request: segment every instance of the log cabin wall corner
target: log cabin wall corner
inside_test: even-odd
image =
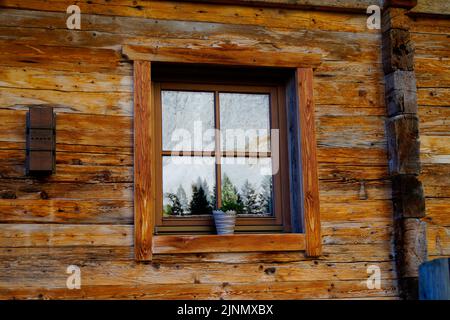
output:
[[[413,297],[417,266],[422,260],[450,256],[449,219],[449,113],[449,63],[450,8],[445,0],[418,1],[415,6],[405,6],[409,1],[388,1],[384,9],[382,30],[368,30],[366,8],[375,1],[281,1],[275,0],[173,1],[122,1],[116,5],[78,1],[81,12],[81,30],[69,30],[66,24],[68,3],[61,1],[4,1],[0,5],[0,214],[0,299],[132,298],[149,299],[350,299],[354,298],[393,299]],[[320,224],[312,248],[323,248],[314,253],[303,234],[277,234],[259,250],[254,249],[262,238],[239,235],[230,242],[217,243],[216,250],[204,250],[211,238],[193,238],[189,235],[165,238],[148,233],[154,223],[147,213],[154,211],[155,195],[150,180],[135,180],[136,176],[157,175],[146,153],[139,153],[136,144],[145,145],[152,151],[151,112],[152,91],[138,91],[136,85],[151,82],[151,60],[162,53],[169,63],[176,59],[191,63],[200,58],[219,59],[234,67],[239,54],[247,59],[244,64],[270,68],[277,67],[314,68],[313,72],[299,72],[297,80],[310,79],[311,88],[299,86],[300,105],[307,105],[314,96],[315,143],[317,172],[320,209]],[[26,113],[30,105],[51,106],[56,113],[56,172],[48,177],[30,177],[25,174],[25,141]],[[66,269],[71,265],[80,266],[82,280],[80,289],[68,290]],[[367,288],[368,266],[381,268],[381,288]],[[393,50],[394,55],[382,51],[382,47],[391,49],[400,43],[401,51]],[[420,252],[420,260],[407,260],[410,252]],[[408,46],[413,43],[415,48],[411,66]],[[246,250],[226,250],[238,242]],[[203,48],[211,48],[207,55],[197,54]],[[302,94],[303,90],[312,91],[311,98]],[[416,134],[420,126],[420,146]],[[405,67],[392,69],[397,63]],[[407,138],[410,146],[402,145]]]

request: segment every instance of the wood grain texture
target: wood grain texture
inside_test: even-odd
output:
[[[417,6],[412,9],[411,12],[412,14],[427,15],[441,15],[443,16],[450,15],[450,4],[448,1],[444,0],[418,0],[417,2]]]
[[[303,234],[248,234],[242,235],[237,234],[233,235],[209,235],[187,236],[155,236],[153,242],[153,254],[191,253],[226,252],[247,252],[270,251],[300,251],[305,249],[305,239]]]
[[[433,17],[415,16],[415,22],[411,28],[411,39],[414,43],[416,48],[416,70],[417,94],[421,145],[420,150],[420,158],[422,165],[422,171],[420,177],[423,183],[426,209],[426,215],[423,219],[427,224],[426,234],[427,238],[429,260],[444,257],[450,257],[450,220],[449,204],[450,193],[446,191],[450,189],[450,130],[448,109],[450,105],[449,90],[450,70],[448,60],[450,46],[448,40],[450,33],[450,19],[438,19],[439,14],[444,14],[450,10],[448,1],[433,1],[421,0],[412,12],[425,12],[438,14]],[[435,50],[429,50],[432,46]]]
[[[306,236],[306,252],[308,256],[319,256],[321,252],[321,237],[319,187],[317,155],[317,145],[315,125],[314,103],[313,92],[313,73],[312,69],[305,69],[299,68],[297,72],[299,103],[300,134],[301,154],[302,187],[303,197],[304,228]]]
[[[365,13],[330,12],[187,2],[118,0],[111,3],[95,0],[78,0],[82,13],[82,30],[67,30],[65,23],[67,2],[60,0],[35,0],[27,1],[3,0],[0,12],[0,177],[0,219],[5,229],[3,243],[10,247],[0,247],[0,297],[8,299],[84,298],[133,299],[275,299],[398,299],[392,252],[392,225],[391,182],[387,179],[386,146],[384,128],[383,72],[380,65],[380,30],[367,30]],[[322,255],[315,258],[306,257],[304,251],[238,252],[154,254],[150,264],[135,262],[133,231],[133,64],[122,56],[121,47],[126,44],[186,48],[202,45],[236,48],[253,48],[256,52],[312,53],[323,57],[322,63],[314,72],[321,219],[324,243]],[[448,254],[450,246],[444,209],[448,170],[444,169],[447,159],[445,109],[448,62],[435,56],[447,53],[444,31],[449,29],[442,20],[421,19],[419,27],[412,23],[413,42],[420,42],[417,68],[421,68],[419,100],[423,102],[421,128],[428,131],[427,141],[422,140],[424,158],[428,159],[424,189],[427,196],[427,210],[433,210],[432,222],[428,223],[429,253],[433,257]],[[58,114],[57,133],[57,174],[48,180],[29,179],[23,175],[24,119],[27,104],[52,104]],[[85,283],[80,290],[67,290],[65,268],[73,262],[81,267]],[[368,263],[381,265],[383,278],[381,289],[369,290],[366,285]],[[362,182],[368,200],[359,200]]]
[[[212,47],[207,44],[202,46],[200,42],[196,47],[185,48],[179,47],[148,47],[132,45],[124,45],[122,51],[130,60],[142,60],[162,62],[195,63],[256,66],[265,67],[317,67],[321,62],[321,56],[316,54],[309,53],[305,54],[285,52],[270,52],[256,51],[250,47],[241,47],[224,45],[219,47]]]
[[[134,61],[134,168],[134,186],[135,236],[135,251],[136,259],[140,261],[147,261],[152,259],[152,243],[156,196],[155,175],[155,167],[152,163],[151,158],[154,148],[154,141],[153,128],[154,122],[151,104],[151,73],[149,61]]]
[[[242,5],[262,7],[290,8],[293,9],[308,9],[332,11],[335,10],[339,12],[366,12],[367,7],[374,4],[382,6],[382,1],[376,0],[329,0],[325,1],[321,0],[212,0],[196,0],[200,2],[211,3],[218,3],[238,5]],[[181,0],[185,2],[190,0]]]

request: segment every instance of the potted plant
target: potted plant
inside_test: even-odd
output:
[[[221,235],[222,234],[233,234],[234,232],[236,220],[236,213],[239,209],[235,205],[231,204],[224,204],[220,209],[212,211],[213,213],[217,234]]]

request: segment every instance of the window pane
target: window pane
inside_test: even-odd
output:
[[[206,151],[210,151],[214,150],[214,93],[210,92],[167,91],[161,91],[162,107],[162,141],[164,150]]]
[[[187,157],[163,156],[163,210],[164,216],[175,216],[198,215],[210,214],[215,202],[215,159],[212,157]]]
[[[222,206],[228,203],[237,204],[238,209],[238,213],[242,214],[273,215],[273,176],[270,175],[271,169],[271,158],[246,158],[240,157],[234,158],[225,156],[222,160]]]
[[[270,145],[269,141],[270,133],[270,117],[269,94],[253,94],[231,93],[219,93],[220,109],[220,115],[222,138],[221,137],[222,150],[227,151],[232,151],[265,152],[270,151]]]

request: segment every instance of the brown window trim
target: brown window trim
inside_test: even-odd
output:
[[[163,236],[153,235],[154,226],[156,191],[155,174],[156,166],[152,163],[150,155],[154,153],[154,138],[151,134],[154,123],[153,109],[151,105],[152,97],[150,69],[151,65],[150,60],[157,61],[184,62],[184,58],[171,56],[170,52],[161,53],[147,52],[136,53],[128,51],[127,56],[134,61],[134,137],[135,159],[134,173],[135,223],[135,254],[138,261],[152,261],[152,254],[165,254],[191,252],[240,252],[263,251],[294,251],[305,250],[306,256],[317,256],[321,254],[321,245],[318,182],[314,114],[313,89],[312,84],[313,72],[312,67],[320,63],[320,59],[312,59],[314,63],[295,63],[290,66],[287,59],[282,66],[294,68],[293,92],[290,93],[288,104],[294,104],[299,114],[298,121],[300,129],[301,161],[300,165],[303,173],[301,177],[301,191],[296,196],[301,202],[303,214],[304,233],[225,235]],[[239,65],[256,65],[257,61],[240,60],[238,52],[232,64]],[[217,63],[217,61],[199,60],[203,63]],[[272,55],[263,55],[264,59],[270,60]],[[271,63],[264,63],[263,65],[271,65]]]
[[[209,233],[214,232],[214,224],[211,216],[199,217],[178,217],[168,218],[162,216],[163,207],[162,202],[163,197],[162,190],[162,155],[170,155],[171,151],[162,149],[162,117],[161,112],[162,108],[160,99],[162,90],[198,91],[213,92],[216,98],[219,92],[253,93],[262,93],[270,95],[270,101],[271,129],[280,129],[280,170],[274,177],[274,215],[270,217],[238,217],[236,223],[236,232],[290,232],[290,218],[287,165],[286,152],[286,133],[284,113],[279,108],[284,105],[283,87],[279,86],[261,86],[228,84],[153,82],[153,89],[154,104],[156,127],[155,125],[156,149],[154,163],[156,163],[156,182],[158,186],[156,196],[155,229],[157,234],[168,233],[182,233],[186,234]],[[251,156],[247,153],[226,153],[217,149],[220,145],[216,144],[216,149],[209,154],[216,157],[225,156]],[[220,204],[220,164],[216,164],[216,180],[218,200]],[[219,104],[215,103],[216,127],[218,129]],[[202,155],[202,151],[192,151],[188,154],[195,154]],[[270,152],[266,156],[270,157]]]

